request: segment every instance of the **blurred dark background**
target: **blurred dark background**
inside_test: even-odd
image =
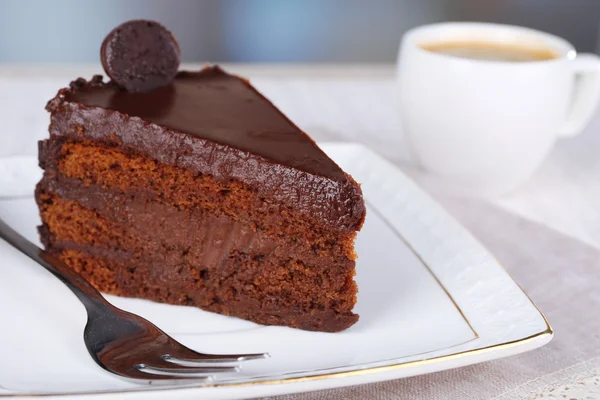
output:
[[[171,29],[181,44],[184,61],[245,62],[394,62],[402,33],[417,25],[441,21],[485,21],[521,25],[543,30],[566,38],[580,51],[599,52],[600,26],[600,0],[293,0],[0,0],[0,62],[31,63],[97,63],[101,40],[117,24],[129,19],[140,18],[156,19]]]

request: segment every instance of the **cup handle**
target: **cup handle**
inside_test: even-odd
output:
[[[565,123],[559,132],[559,136],[564,137],[571,137],[580,133],[587,124],[593,115],[600,100],[600,56],[589,53],[584,54],[578,54],[572,62],[575,77],[579,78],[575,85],[572,99]]]

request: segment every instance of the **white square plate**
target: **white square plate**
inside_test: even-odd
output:
[[[222,353],[270,352],[270,359],[247,362],[241,372],[216,378],[212,383],[172,387],[141,385],[122,380],[97,367],[88,355],[81,339],[86,319],[84,309],[65,287],[48,273],[0,240],[0,341],[2,352],[0,359],[0,397],[15,395],[54,395],[58,398],[102,392],[100,398],[125,399],[139,397],[142,390],[145,399],[180,398],[247,398],[345,386],[394,379],[453,368],[516,354],[544,345],[552,339],[552,330],[542,314],[494,258],[461,226],[395,167],[364,147],[356,144],[326,144],[321,147],[361,184],[368,207],[366,223],[357,240],[359,297],[356,311],[360,316],[359,322],[344,332],[332,334],[302,331],[283,327],[268,327],[187,307],[158,304],[143,300],[108,297],[117,306],[141,314],[185,344],[201,352]],[[38,242],[36,230],[39,220],[33,198],[0,198],[0,216],[31,240]],[[20,163],[19,184],[31,177],[31,192],[39,173],[35,172],[36,159],[0,160],[0,171],[11,171],[10,161]],[[0,177],[5,184],[10,178]]]

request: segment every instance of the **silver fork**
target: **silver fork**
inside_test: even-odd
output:
[[[39,248],[16,232],[0,219],[0,237],[42,266],[62,281],[85,306],[88,318],[84,331],[84,342],[90,354],[96,363],[106,370],[126,378],[145,381],[193,379],[211,381],[215,374],[238,371],[240,367],[239,363],[243,361],[268,358],[268,354],[235,354],[223,355],[199,353],[184,346],[169,336],[153,324],[141,317],[113,306],[87,281],[57,258]]]

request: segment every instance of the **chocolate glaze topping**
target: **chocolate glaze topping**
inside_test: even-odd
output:
[[[47,107],[51,114],[50,135],[55,138],[61,137],[65,140],[85,140],[118,146],[125,151],[132,151],[161,162],[224,180],[234,179],[244,182],[266,199],[272,198],[298,210],[328,226],[340,229],[359,230],[364,220],[365,208],[360,187],[317,147],[309,137],[291,122],[245,80],[227,74],[218,67],[208,67],[198,72],[180,72],[171,84],[151,92],[133,93],[124,91],[114,84],[102,82],[101,78],[95,76],[90,82],[82,79],[73,82],[70,88],[62,89]],[[44,164],[47,143],[41,143],[40,162]]]
[[[340,168],[321,151],[310,138],[281,113],[264,97],[243,79],[230,75],[216,66],[206,68],[199,72],[180,72],[171,84],[147,93],[130,93],[110,84],[102,85],[85,85],[68,93],[64,99],[69,102],[118,111],[129,116],[135,116],[164,127],[230,146],[259,155],[269,160],[336,180],[346,180],[345,175]]]

